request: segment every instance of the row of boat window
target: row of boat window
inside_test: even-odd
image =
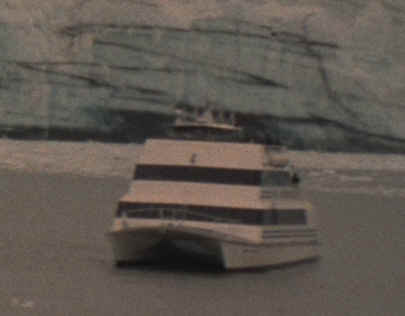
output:
[[[148,180],[171,181],[184,181],[204,183],[234,184],[237,185],[266,185],[285,186],[291,184],[292,180],[289,172],[285,170],[263,172],[260,170],[248,170],[236,169],[214,168],[200,167],[151,165],[141,164],[136,167],[134,178],[136,180]]]
[[[124,212],[127,217],[132,218],[157,219],[182,220],[212,222],[236,224],[259,225],[306,225],[306,211],[303,209],[273,210],[253,210],[233,209],[216,207],[188,206],[189,207],[175,205],[157,204],[152,205],[148,204],[120,203],[117,213],[117,217],[123,216]]]

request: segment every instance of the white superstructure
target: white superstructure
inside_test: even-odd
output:
[[[282,264],[318,257],[318,235],[315,214],[310,203],[301,199],[296,182],[297,178],[288,162],[285,151],[282,147],[247,143],[198,140],[164,139],[151,139],[146,141],[141,155],[137,163],[129,191],[120,200],[109,236],[112,243],[116,264],[161,258],[161,254],[171,248],[198,255],[205,259],[220,264],[229,269],[255,267]]]

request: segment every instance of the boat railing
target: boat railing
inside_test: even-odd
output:
[[[217,216],[213,215],[185,209],[152,208],[148,208],[146,209],[136,209],[127,211],[129,217],[141,218],[150,219],[173,220],[196,220],[200,221],[202,220],[212,222],[219,222],[236,223],[240,220],[226,217]]]
[[[219,216],[186,210],[178,209],[155,209],[151,208],[135,210],[128,210],[123,212],[122,215],[123,219],[129,218],[163,220],[169,223],[173,221],[189,221],[227,224],[250,225],[306,225],[306,212],[305,207],[294,207],[287,210],[284,209],[281,211],[277,209],[277,200],[275,198],[273,206],[265,211],[245,210],[240,212],[233,210]]]

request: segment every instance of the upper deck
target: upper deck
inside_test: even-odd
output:
[[[258,170],[263,170],[264,168],[279,167],[288,163],[282,148],[248,143],[210,142],[206,141],[173,140],[155,139],[149,139],[144,146],[143,151],[137,164],[141,165],[184,166],[201,167],[227,169]],[[284,164],[276,164],[283,160]],[[275,162],[272,165],[271,161]]]

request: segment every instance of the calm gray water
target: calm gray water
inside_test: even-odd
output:
[[[2,217],[0,224],[0,306],[1,315],[175,315],[347,315],[402,315],[405,310],[405,243],[404,174],[380,171],[366,172],[328,172],[306,171],[303,186],[318,210],[321,223],[322,257],[319,261],[279,268],[256,271],[226,273],[195,264],[174,263],[117,270],[113,265],[111,251],[104,234],[110,224],[116,200],[127,189],[128,181],[118,178],[90,178],[65,175],[46,175],[0,171],[0,209]]]

